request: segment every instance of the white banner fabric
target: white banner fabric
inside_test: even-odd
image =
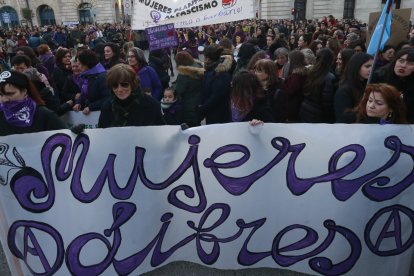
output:
[[[222,269],[235,269],[265,267],[282,268],[317,275],[408,275],[414,240],[414,191],[413,186],[414,134],[412,126],[271,124],[251,128],[246,122],[193,128],[182,131],[178,126],[91,129],[77,136],[69,131],[6,136],[2,138],[0,146],[0,237],[13,275],[138,275],[174,261],[188,261]]]
[[[185,28],[205,25],[216,24],[246,19],[254,18],[254,4],[252,0],[185,0],[171,1],[135,0],[133,7],[132,30],[144,30],[145,28],[174,23],[175,28]]]

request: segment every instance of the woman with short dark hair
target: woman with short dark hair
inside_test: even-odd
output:
[[[125,63],[125,61],[120,57],[121,53],[121,48],[117,44],[110,42],[109,42],[104,45],[104,52],[103,56],[104,56],[103,66],[108,70],[115,65],[121,63]]]
[[[80,98],[76,100],[76,103],[73,108],[76,111],[81,111],[81,109],[84,114],[88,114],[92,111],[96,111],[100,110],[104,101],[109,97],[110,93],[108,88],[106,85],[106,70],[99,61],[98,57],[93,51],[88,49],[89,50],[84,50],[78,55],[78,59],[81,71],[81,77],[82,81],[81,88],[81,94]]]
[[[108,71],[107,78],[107,86],[112,89],[112,95],[109,100],[104,103],[101,112],[98,125],[100,128],[134,126],[164,125],[165,123],[162,116],[160,103],[151,97],[141,92],[139,81],[134,71],[129,65],[123,64],[117,64]]]

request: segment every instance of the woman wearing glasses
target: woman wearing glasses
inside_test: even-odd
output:
[[[113,93],[110,99],[104,103],[103,107],[102,107],[98,125],[101,128],[115,127],[132,126],[140,126],[161,125],[165,124],[162,116],[160,103],[158,102],[150,96],[143,93],[140,88],[139,80],[136,76],[135,72],[129,65],[123,64],[119,64],[112,67],[107,74],[107,86],[111,88]]]
[[[410,123],[414,123],[414,49],[408,48],[407,49],[403,49],[398,52],[394,60],[374,73],[372,83],[386,83],[392,85],[398,89],[402,94],[404,102],[406,106],[407,112],[407,119]]]

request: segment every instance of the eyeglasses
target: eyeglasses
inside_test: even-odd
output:
[[[120,85],[121,87],[122,88],[128,88],[130,85],[130,83],[126,82],[119,82],[121,83],[117,83],[113,85],[112,84],[112,89],[117,89]]]

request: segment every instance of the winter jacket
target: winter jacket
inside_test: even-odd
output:
[[[222,57],[219,61],[205,65],[206,70],[204,74],[202,94],[201,97],[201,103],[198,108],[200,112],[200,114],[206,118],[206,124],[226,123],[231,121],[230,98],[231,82],[232,77],[229,71],[231,70],[232,64],[232,57],[227,55]]]
[[[202,81],[205,70],[197,63],[192,64],[194,65],[188,66],[177,66],[178,73],[175,85],[175,89],[183,105],[183,120],[187,125],[191,127],[200,125],[200,121],[201,119],[196,109],[200,99],[202,88]]]
[[[324,80],[319,89],[319,93],[314,93],[309,95],[305,95],[301,106],[300,113],[300,117],[302,122],[309,123],[333,123],[335,118],[334,113],[334,100],[335,88],[334,84],[335,80],[335,75],[329,72],[325,75]]]

